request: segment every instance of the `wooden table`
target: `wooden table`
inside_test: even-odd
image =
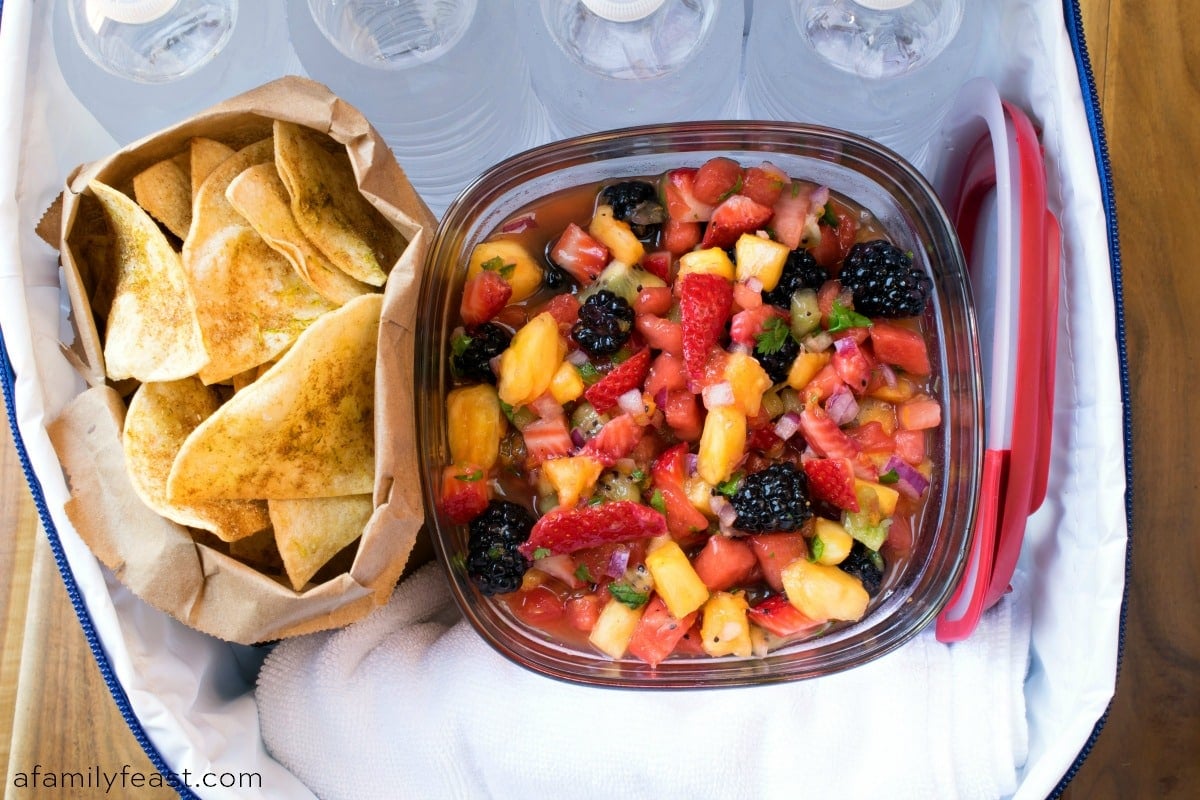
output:
[[[1200,88],[1194,66],[1200,50],[1200,4],[1083,0],[1086,30],[1106,123],[1116,186],[1122,236],[1127,331],[1135,438],[1135,563],[1128,598],[1127,638],[1117,691],[1106,726],[1092,754],[1065,794],[1071,800],[1114,798],[1191,798],[1200,795],[1200,597],[1194,589],[1200,576],[1200,547],[1196,529],[1196,480],[1200,435],[1189,387],[1200,386],[1200,362],[1193,356],[1200,305],[1200,193],[1194,184],[1200,156],[1200,128],[1196,125]],[[0,460],[0,770],[12,797],[34,796],[12,788],[12,775],[38,764],[48,770],[78,769],[82,765],[153,770],[118,714],[85,643],[40,530],[6,430]],[[144,789],[138,797],[173,796]]]

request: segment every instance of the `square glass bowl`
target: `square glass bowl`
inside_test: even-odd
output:
[[[976,508],[982,453],[982,384],[975,319],[970,300],[966,267],[953,226],[928,183],[910,166],[889,151],[855,135],[799,124],[732,121],[689,123],[618,130],[558,142],[519,154],[489,169],[465,189],[444,215],[427,259],[421,282],[415,363],[416,425],[428,529],[460,610],[490,645],[519,664],[555,678],[591,685],[634,688],[696,688],[759,684],[816,677],[855,667],[901,646],[933,621],[956,587],[968,554]],[[517,210],[560,189],[637,176],[655,176],[675,167],[697,167],[713,156],[726,156],[748,166],[768,160],[791,176],[825,185],[873,213],[894,243],[913,254],[915,264],[932,278],[933,294],[925,315],[934,390],[943,408],[942,425],[930,435],[928,450],[935,470],[908,561],[890,574],[863,619],[758,657],[670,658],[653,668],[629,656],[619,660],[559,643],[515,618],[503,603],[480,593],[465,573],[468,526],[451,523],[437,508],[442,469],[449,461],[445,397],[451,385],[450,345],[471,250]]]

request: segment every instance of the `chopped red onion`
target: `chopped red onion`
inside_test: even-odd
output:
[[[761,279],[757,276],[751,276],[745,280],[746,287],[755,292],[762,292],[763,286]]]
[[[895,372],[890,365],[880,362],[878,365],[880,373],[884,380],[886,385],[890,388],[894,388],[897,384],[897,377]]]
[[[503,233],[519,233],[538,227],[535,212],[528,212],[504,224],[500,230]]]
[[[922,497],[929,487],[929,480],[914,467],[907,462],[897,456],[893,455],[889,459],[884,468],[883,473],[894,471],[899,477],[894,486],[898,491],[914,499]]]
[[[553,419],[564,415],[564,411],[562,407],[554,397],[548,392],[546,392],[533,400],[529,405],[541,419]]]
[[[689,476],[695,475],[698,465],[698,455],[694,453],[688,453],[685,457],[685,465]]]
[[[656,392],[653,399],[658,408],[663,408],[667,404],[668,394],[667,388],[665,386]]]
[[[710,508],[717,517],[723,532],[727,532],[731,530],[738,514],[727,497],[714,494],[710,499]]]
[[[810,207],[815,209],[823,206],[830,200],[830,188],[827,186],[822,186],[813,191],[810,201]]]
[[[580,349],[576,349],[569,352],[566,357],[565,360],[573,365],[578,367],[581,366],[589,361],[589,357],[587,353]]]
[[[629,390],[618,396],[617,403],[620,409],[625,412],[632,415],[644,414],[646,410],[642,395],[639,389],[634,388]]]
[[[833,346],[836,352],[842,355],[850,355],[854,353],[858,350],[858,344],[856,340],[849,336],[844,336],[833,340]]]
[[[570,437],[572,442],[575,447],[580,448],[584,446],[586,442],[586,438],[581,428],[575,428],[570,431]]]
[[[499,373],[501,356],[497,355],[490,359],[489,360],[489,367],[494,374],[498,375]]]
[[[623,577],[628,566],[630,555],[629,549],[626,546],[622,545],[614,549],[610,556],[609,562],[605,570],[605,576],[617,579]]]
[[[825,409],[830,418],[839,426],[845,425],[854,419],[858,413],[858,404],[851,390],[844,384],[838,387],[826,401]]]
[[[736,342],[732,342],[728,347],[729,352],[734,353],[740,353],[746,355],[753,355],[753,348],[749,345]]]
[[[706,409],[712,409],[721,406],[729,406],[734,404],[734,395],[732,386],[729,381],[722,381],[717,383],[711,384],[705,387],[702,392],[703,403]]]
[[[568,554],[557,554],[534,560],[533,564],[537,569],[562,581],[572,589],[580,588],[584,585],[582,580],[575,574],[577,567],[575,560]]]
[[[774,427],[775,434],[785,441],[789,439],[799,430],[801,418],[799,414],[795,412],[787,412],[778,419]]]
[[[637,463],[633,458],[625,457],[617,460],[613,466],[620,472],[628,475],[637,469]]]
[[[812,352],[823,352],[829,349],[834,343],[833,337],[827,331],[822,331],[808,335],[805,337],[802,343],[806,350]]]

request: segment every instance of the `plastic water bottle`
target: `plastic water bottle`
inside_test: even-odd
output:
[[[736,113],[743,36],[744,0],[523,0],[520,4],[520,32],[530,62],[534,89],[546,108],[553,132],[561,137],[640,124],[733,117]]]
[[[438,215],[470,180],[497,161],[546,140],[545,116],[530,88],[528,68],[519,48],[511,0],[288,0],[287,10],[293,46],[308,74],[357,107],[382,134],[422,198]]]
[[[56,57],[64,78],[74,94],[119,143],[124,144],[198,112],[211,105],[288,72],[290,57],[282,10],[275,2],[226,0],[54,0],[53,37]]]
[[[751,118],[800,121],[840,128],[869,137],[896,151],[920,169],[929,168],[930,143],[959,87],[970,78],[979,40],[981,4],[977,0],[774,0],[756,5],[747,47],[744,107]]]

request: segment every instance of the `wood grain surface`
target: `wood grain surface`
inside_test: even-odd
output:
[[[1064,794],[1069,800],[1200,797],[1200,598],[1195,589],[1200,571],[1200,539],[1194,530],[1200,426],[1188,394],[1200,381],[1194,334],[1200,303],[1200,194],[1195,185],[1200,156],[1200,3],[1081,0],[1086,30],[1107,130],[1120,220],[1134,434],[1134,560],[1123,663],[1111,712],[1092,753]],[[119,715],[87,647],[40,530],[7,430],[0,454],[0,764],[8,798],[48,796],[14,788],[14,775],[34,769],[66,771],[97,765],[109,771],[127,765],[148,774],[153,769]],[[139,789],[137,798],[174,797],[168,790]],[[96,797],[98,791],[63,792],[55,797]]]

